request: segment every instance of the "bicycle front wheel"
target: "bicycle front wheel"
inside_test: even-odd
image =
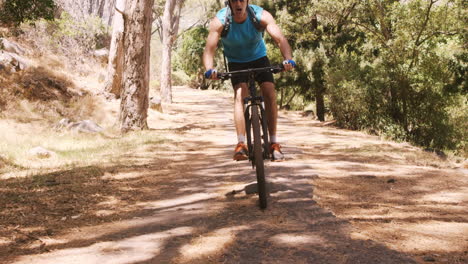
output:
[[[258,107],[254,105],[251,109],[252,110],[251,115],[251,119],[253,134],[253,141],[254,161],[256,169],[257,183],[257,187],[259,196],[260,208],[265,209],[267,206],[267,196],[265,175],[263,154],[263,150],[261,138],[261,131],[260,120],[259,116]]]

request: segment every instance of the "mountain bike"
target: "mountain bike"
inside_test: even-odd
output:
[[[218,78],[224,81],[234,76],[244,75],[248,76],[249,97],[244,98],[244,113],[247,141],[247,145],[249,152],[249,160],[252,164],[252,168],[256,169],[258,195],[259,195],[260,208],[264,210],[267,206],[267,197],[268,195],[266,185],[264,159],[270,159],[270,148],[268,127],[263,96],[257,96],[257,90],[255,82],[255,75],[258,73],[267,72],[278,73],[284,70],[283,65],[275,65],[269,67],[248,69],[244,70],[218,73]]]

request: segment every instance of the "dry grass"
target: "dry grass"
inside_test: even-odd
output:
[[[120,157],[128,151],[138,151],[139,146],[147,142],[159,142],[160,138],[148,132],[133,133],[123,136],[117,131],[116,124],[118,116],[118,104],[112,103],[97,95],[102,88],[102,83],[98,80],[105,70],[100,63],[95,63],[93,58],[81,57],[81,63],[72,62],[60,54],[36,53],[26,41],[18,41],[30,51],[28,57],[31,63],[27,70],[14,73],[0,72],[0,132],[0,178],[4,178],[33,175],[41,173],[78,167],[109,163],[116,164],[122,161]],[[67,118],[72,121],[91,120],[97,123],[105,129],[103,133],[94,135],[73,133],[69,131],[57,131],[55,127],[59,120]],[[45,159],[36,158],[28,154],[29,149],[40,146],[56,153],[52,157]]]
[[[133,132],[123,136],[121,136],[117,130],[110,128],[103,133],[99,134],[80,134],[76,133],[55,131],[50,128],[42,128],[38,125],[24,124],[9,120],[0,120],[0,130],[5,132],[0,135],[0,153],[2,153],[2,162],[3,166],[0,166],[0,178],[5,178],[26,176],[58,170],[71,169],[75,167],[98,166],[107,166],[118,165],[129,160],[129,154],[141,152],[143,156],[145,145],[147,145],[163,143],[163,139],[157,136],[154,132],[148,131]],[[55,153],[51,157],[43,159],[33,156],[28,153],[30,149],[40,146]]]
[[[11,74],[4,72],[0,73],[0,93],[1,97],[0,104],[0,117],[12,119],[22,122],[28,122],[36,120],[53,121],[65,116],[71,118],[76,117],[76,119],[87,116],[95,110],[95,100],[90,97],[90,93],[80,88],[77,88],[71,78],[62,73],[51,70],[42,66],[38,67],[33,66],[26,70]]]

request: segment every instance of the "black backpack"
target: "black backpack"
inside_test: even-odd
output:
[[[230,24],[232,23],[232,12],[230,7],[228,1],[225,2],[226,6],[226,9],[225,22],[222,33],[221,32],[221,37],[226,37],[228,33],[230,28]],[[263,33],[265,29],[261,26],[260,22],[255,15],[255,13],[251,5],[248,5],[247,9],[248,15],[250,18],[254,26],[257,30],[258,32],[262,32]]]

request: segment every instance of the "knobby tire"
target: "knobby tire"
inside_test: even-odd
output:
[[[265,176],[264,163],[263,154],[263,150],[261,138],[261,132],[260,120],[259,116],[258,107],[254,105],[252,108],[251,119],[253,134],[253,140],[254,160],[256,169],[257,183],[257,187],[259,196],[260,208],[264,210],[267,206],[267,194]]]

